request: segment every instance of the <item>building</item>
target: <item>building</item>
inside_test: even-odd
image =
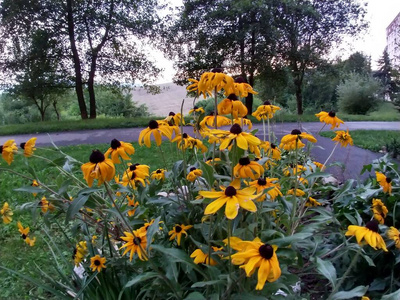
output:
[[[387,50],[392,66],[396,67],[400,67],[400,12],[392,21],[386,29],[386,38]]]

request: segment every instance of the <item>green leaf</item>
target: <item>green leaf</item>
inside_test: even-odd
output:
[[[356,297],[360,297],[364,296],[368,289],[368,286],[359,286],[349,291],[342,291],[335,294],[331,297],[330,296],[329,300],[339,300],[350,299]]]
[[[318,272],[328,279],[331,283],[333,287],[335,287],[337,278],[336,270],[332,263],[333,262],[331,262],[327,260],[325,261],[317,257],[316,259],[316,263]]]
[[[361,171],[360,175],[361,175],[366,171],[371,172],[372,168],[372,164],[367,164],[369,165],[364,165]]]
[[[197,292],[193,292],[189,294],[184,300],[206,300],[206,299],[201,293]]]
[[[39,187],[29,186],[25,186],[21,187],[13,190],[15,191],[19,191],[33,193],[44,193],[45,191],[45,190]]]
[[[209,165],[202,161],[200,161],[202,172],[203,170],[203,174],[202,177],[205,178],[209,186],[212,187],[214,182],[215,181],[213,168]]]
[[[78,195],[70,204],[66,213],[66,217],[65,221],[66,225],[70,220],[72,220],[75,215],[85,204],[91,194],[100,190],[101,189],[95,188],[85,188],[87,189],[82,189],[78,194]]]
[[[148,227],[146,237],[147,237],[147,241],[149,241],[149,243],[147,245],[147,251],[149,251],[150,246],[153,239],[154,234],[158,231],[159,231],[159,224],[161,216],[160,216],[154,220],[153,224],[152,224]]]
[[[289,236],[281,238],[274,239],[270,241],[269,240],[269,244],[275,244],[279,246],[286,246],[298,241],[302,241],[313,235],[311,232],[308,232],[304,233],[297,233],[291,236]]]
[[[120,300],[122,297],[125,289],[133,286],[139,283],[150,279],[158,276],[158,273],[154,272],[149,272],[137,276],[128,281],[122,289],[120,293],[119,292],[118,300]]]
[[[383,300],[396,300],[400,299],[400,289],[395,292],[387,295],[385,295],[380,299]]]
[[[224,281],[220,280],[213,280],[211,281],[207,281],[197,282],[195,283],[191,286],[192,288],[203,287],[210,285],[215,285],[220,283],[224,283]]]

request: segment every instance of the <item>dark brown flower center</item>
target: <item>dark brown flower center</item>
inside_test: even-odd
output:
[[[131,179],[135,179],[136,177],[136,173],[134,172],[132,172]]]
[[[240,76],[235,79],[235,83],[245,83],[245,81],[243,77],[241,76]]]
[[[196,110],[199,108],[196,106],[195,105],[193,109]]]
[[[173,112],[169,112],[169,116],[175,116],[175,113]]]
[[[262,177],[259,178],[257,183],[259,184],[257,185],[264,186],[266,185],[266,179],[264,178],[260,178]]]
[[[100,266],[101,264],[101,262],[100,261],[96,259],[94,262],[95,267],[96,266]]]
[[[26,149],[25,148],[26,143],[24,142],[20,144],[20,148],[22,149]]]
[[[223,73],[223,68],[213,68],[211,71],[211,72],[216,73]]]
[[[386,181],[387,183],[391,183],[392,179],[390,177],[386,177]]]
[[[227,97],[227,99],[235,101],[236,100],[238,100],[238,97],[234,94],[233,93],[231,94]]]
[[[237,193],[236,188],[235,188],[232,186],[228,186],[225,190],[225,195],[229,197],[235,196]]]
[[[292,130],[291,134],[293,135],[297,135],[301,134],[301,131],[297,129],[293,129],[295,130]]]
[[[271,102],[267,100],[268,101],[264,101],[263,105],[271,105]]]
[[[73,251],[72,259],[75,259],[75,257],[77,253],[77,249],[75,247]]]
[[[261,256],[265,259],[270,259],[273,255],[274,254],[274,250],[272,246],[268,244],[265,244],[259,247],[259,252]]]
[[[331,117],[334,118],[336,115],[337,114],[333,111],[331,111],[327,114]]]
[[[182,227],[178,225],[175,227],[175,229],[176,233],[180,233],[182,231]]]
[[[157,175],[158,174],[162,173],[162,170],[158,169],[156,171]]]
[[[195,168],[197,167],[192,167],[191,169],[190,167],[190,172],[191,172],[197,169]]]
[[[135,245],[140,245],[141,242],[141,238],[139,237],[134,237],[133,242]]]
[[[27,237],[27,235],[23,234],[22,233],[21,238],[25,240]]]
[[[129,170],[132,171],[136,170],[138,165],[140,164],[138,163],[134,163],[136,164],[133,164],[129,166]]]
[[[89,161],[92,163],[96,164],[104,161],[105,159],[105,157],[103,153],[98,150],[93,150],[91,155],[90,156]]]
[[[239,159],[239,164],[243,166],[251,164],[250,163],[250,159],[248,157],[244,157]]]
[[[378,222],[376,220],[372,220],[368,222],[367,223],[365,227],[372,231],[377,232],[378,232],[379,226],[378,227]]]
[[[242,130],[239,124],[236,124],[232,125],[232,126],[230,130],[231,133],[235,134],[239,134],[243,131]]]
[[[111,148],[115,150],[121,146],[120,140],[119,142],[117,139],[113,139],[111,142]]]
[[[277,146],[275,144],[271,143],[271,147],[272,149],[276,149]]]
[[[153,130],[153,129],[157,129],[159,126],[157,121],[153,120],[152,119],[149,123],[148,127]]]
[[[256,161],[256,162],[260,160],[260,158],[256,157],[255,156],[254,161]]]
[[[2,153],[3,149],[3,145],[1,145],[0,148],[0,155]]]
[[[187,133],[183,133],[182,136],[184,139],[188,138],[188,134]]]

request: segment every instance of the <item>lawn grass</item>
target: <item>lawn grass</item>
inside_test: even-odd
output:
[[[23,242],[18,231],[17,222],[21,221],[24,226],[30,226],[32,234],[43,229],[43,218],[39,217],[37,223],[32,223],[31,212],[21,210],[21,206],[28,202],[39,202],[42,195],[33,196],[33,194],[26,192],[17,192],[13,190],[23,186],[29,186],[31,181],[4,170],[7,169],[32,177],[31,173],[27,171],[27,162],[34,171],[38,179],[47,184],[52,188],[57,189],[57,182],[64,178],[56,168],[50,167],[51,163],[43,161],[40,156],[56,162],[62,166],[64,162],[60,161],[65,155],[51,147],[35,150],[35,156],[27,159],[21,155],[16,155],[13,163],[9,167],[2,159],[0,163],[0,192],[2,196],[0,203],[1,208],[4,202],[8,202],[14,213],[13,220],[10,224],[0,223],[0,265],[31,276],[42,281],[43,277],[36,268],[35,263],[47,273],[56,278],[59,276],[53,266],[51,253],[45,241],[38,236],[35,246],[31,248]],[[39,288],[21,278],[0,270],[0,285],[2,292],[0,299],[56,299]],[[150,171],[165,167],[159,148],[154,146],[151,148],[141,147],[136,143],[132,143],[136,150],[131,162],[150,165]],[[98,149],[105,153],[110,144],[98,144],[96,145],[83,145],[60,147],[61,151],[83,163],[87,162],[93,149]],[[176,150],[176,145],[166,142],[161,145],[167,165],[169,169],[175,161],[182,159]],[[66,259],[73,264],[71,257],[71,245],[59,245]],[[80,163],[75,165],[73,171],[76,177],[83,180]],[[64,224],[64,217],[62,214],[59,218],[59,223]],[[118,165],[117,168],[124,169],[123,165]],[[50,196],[45,192],[46,197]],[[64,272],[68,275],[68,270]]]
[[[77,120],[51,121],[31,123],[22,124],[4,125],[0,126],[0,136],[9,135],[35,133],[44,133],[66,131],[70,131],[96,129],[121,128],[143,127],[147,127],[150,120],[155,119],[162,119],[166,117],[153,117],[127,118],[102,118],[83,120]],[[391,103],[381,103],[378,109],[366,115],[351,115],[338,112],[338,116],[344,121],[400,121],[400,114]],[[315,116],[315,114],[310,113],[299,116],[283,110],[277,112],[274,119],[277,123],[286,122],[295,122],[299,121],[304,122],[317,122],[318,120]],[[259,123],[256,118],[249,116],[249,119],[254,123]],[[185,117],[186,122],[189,122],[189,117]]]
[[[383,146],[387,147],[387,145],[393,141],[400,141],[400,131],[375,130],[355,130],[353,131],[349,131],[354,143],[354,145],[374,152],[379,152]],[[334,132],[326,131],[319,134],[325,137],[332,138],[336,135]]]

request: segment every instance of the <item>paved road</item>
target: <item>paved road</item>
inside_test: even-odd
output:
[[[37,146],[49,146],[53,141],[57,146],[84,144],[89,144],[108,143],[114,138],[127,142],[137,141],[140,132],[143,128],[125,128],[123,129],[108,129],[94,130],[74,131],[43,134],[29,134],[10,136],[0,136],[0,145],[4,143],[6,140],[13,139],[19,144],[26,141],[33,136],[37,137]],[[328,170],[341,182],[349,178],[360,179],[366,178],[368,174],[360,176],[360,172],[364,164],[369,164],[373,160],[382,156],[382,154],[373,152],[355,147],[349,147],[345,148],[337,148],[330,162],[340,162],[344,164],[344,169],[337,167],[332,167]],[[317,134],[322,127],[321,122],[310,122],[301,124],[301,126],[297,123],[278,123],[272,125],[272,130],[279,140],[284,135],[289,133],[294,129],[302,127],[301,131],[306,131],[315,135],[318,141],[317,146],[313,148],[311,153],[318,162],[324,162],[331,152],[335,144],[330,139],[317,136]],[[376,130],[400,130],[400,122],[347,122],[341,128],[341,130],[355,130],[359,129]],[[257,136],[262,137],[262,124],[255,124],[254,128],[260,129]],[[192,130],[190,127],[185,127],[184,131],[191,135]],[[324,131],[329,130],[329,126],[325,126]]]

